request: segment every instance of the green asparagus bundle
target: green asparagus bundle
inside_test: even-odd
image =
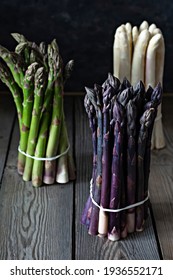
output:
[[[114,75],[122,81],[124,77],[128,78],[132,85],[135,85],[140,79],[145,85],[146,90],[150,84],[153,88],[160,82],[162,85],[163,81],[164,61],[165,51],[164,38],[162,33],[160,29],[154,24],[149,25],[147,21],[143,21],[139,27],[133,26],[129,23],[123,24],[116,29],[114,40],[113,51],[113,67]],[[162,122],[161,105],[158,108],[157,117],[155,120],[152,137],[152,143],[151,148],[161,149],[165,146],[165,142],[164,138]]]
[[[160,83],[154,89],[150,86],[146,92],[144,85],[140,80],[134,87],[125,77],[122,83],[115,77],[109,74],[107,79],[102,86],[94,85],[94,88],[86,88],[86,93],[84,101],[84,105],[89,118],[89,122],[92,133],[93,151],[93,164],[92,179],[90,185],[90,194],[83,211],[81,219],[81,223],[87,226],[89,234],[106,237],[110,240],[115,241],[121,238],[126,238],[129,233],[143,230],[148,210],[148,184],[150,168],[151,137],[158,106],[161,102],[162,90]]]
[[[12,52],[0,45],[0,79],[4,82],[11,92],[16,106],[18,117],[20,132],[20,139],[17,168],[19,174],[23,176],[24,181],[32,181],[33,186],[38,187],[44,184],[52,184],[55,182],[64,183],[75,179],[75,172],[73,160],[69,151],[70,145],[66,125],[63,105],[64,85],[71,74],[73,66],[73,60],[69,61],[65,67],[64,67],[57,43],[55,39],[47,46],[43,41],[38,45],[34,42],[29,42],[23,35],[13,32],[12,36],[18,43],[14,51]]]

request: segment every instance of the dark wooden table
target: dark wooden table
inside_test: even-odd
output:
[[[21,177],[17,173],[16,167],[17,159],[17,149],[19,141],[19,134],[13,101],[10,95],[6,93],[0,93],[0,182],[1,186],[0,193],[0,259],[16,259],[20,260],[25,259],[75,259],[79,260],[84,259],[129,259],[133,260],[146,259],[173,259],[173,96],[167,94],[163,99],[163,121],[166,140],[166,148],[162,150],[152,152],[152,157],[150,181],[150,191],[151,205],[150,214],[145,226],[145,230],[141,233],[136,233],[129,235],[127,239],[117,242],[113,242],[93,236],[88,235],[86,228],[80,224],[80,218],[86,200],[89,194],[89,183],[91,175],[92,161],[92,150],[91,135],[86,114],[83,105],[83,96],[65,96],[65,110],[72,151],[75,159],[77,171],[77,181],[64,185],[60,185],[44,186],[37,189],[32,187],[30,182],[23,182]]]

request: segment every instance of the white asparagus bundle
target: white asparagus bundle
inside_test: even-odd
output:
[[[133,85],[137,83],[140,79],[144,83],[146,88],[150,85],[154,88],[158,82],[163,83],[164,60],[165,50],[164,39],[161,31],[153,22],[150,26],[147,21],[143,21],[139,27],[136,26],[132,27],[130,23],[123,24],[116,30],[114,43],[113,66],[113,71],[114,75],[122,81],[125,76],[131,83]],[[160,104],[158,111],[153,131],[152,140],[152,149],[160,149],[164,147],[165,143],[162,122],[161,106]]]

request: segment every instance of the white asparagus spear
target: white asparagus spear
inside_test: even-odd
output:
[[[133,47],[134,49],[135,44],[136,44],[139,33],[137,25],[136,27],[135,25],[132,29],[132,35]]]
[[[118,33],[119,40],[120,46],[120,60],[119,77],[120,81],[122,82],[125,76],[129,81],[130,79],[131,66],[129,52],[130,54],[128,40],[126,29],[125,26],[121,26],[121,30]]]
[[[164,147],[165,147],[165,141],[163,129],[162,120],[162,105],[160,104],[158,108],[157,116],[155,120],[154,128],[153,133],[153,146],[152,148],[160,149]],[[164,39],[162,34],[161,37],[160,43],[156,51],[156,85],[159,81],[162,85],[163,83],[163,78],[164,66],[165,48]]]
[[[131,76],[131,81],[132,85],[134,85],[140,80],[144,82],[145,70],[145,59],[146,51],[148,44],[150,36],[149,31],[146,29],[142,31],[141,32],[138,37],[134,50],[133,55],[132,65]]]
[[[147,89],[149,85],[153,87],[155,87],[156,83],[156,79],[155,81],[156,75],[156,50],[158,47],[160,43],[161,38],[161,34],[155,34],[150,40],[147,48],[146,55],[146,62],[145,79],[145,86]]]
[[[150,25],[149,28],[148,28],[150,33],[152,34],[154,29],[156,29],[157,28],[155,24],[154,23]]]
[[[161,30],[159,28],[155,28],[152,33],[152,37],[153,36],[157,34],[162,34]]]
[[[114,38],[113,51],[113,75],[118,78],[119,76],[120,60],[120,48],[119,43],[118,30],[116,30]]]
[[[140,33],[144,30],[149,28],[149,25],[147,21],[143,21],[140,26],[139,29],[139,33]]]
[[[129,47],[129,51],[130,63],[131,65],[132,57],[132,46],[133,48],[132,39],[132,26],[128,21],[125,25],[127,36]]]

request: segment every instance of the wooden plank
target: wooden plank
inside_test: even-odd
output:
[[[140,259],[159,259],[157,244],[152,224],[150,216],[146,224],[145,230],[141,233],[136,233],[129,235],[127,239],[120,241],[116,242],[112,242],[106,239],[102,239],[98,237],[88,235],[87,230],[84,226],[80,224],[80,220],[83,208],[89,194],[89,182],[91,177],[92,159],[92,152],[91,133],[89,127],[87,115],[84,111],[83,98],[77,97],[75,103],[75,121],[76,125],[75,132],[76,130],[75,143],[76,156],[77,172],[77,178],[75,190],[76,194],[76,199],[75,203],[76,207],[76,233],[75,231],[76,240],[75,259],[131,259],[135,260]]]
[[[172,178],[173,170],[173,166],[152,166],[151,170],[150,183],[150,194],[152,205],[153,212],[155,220],[157,232],[160,243],[161,248],[163,257],[163,259],[169,260],[173,260],[173,199],[172,201],[173,195],[173,176]]]
[[[15,108],[14,103],[10,95],[6,92],[6,94],[4,94],[0,93],[0,181],[1,183],[5,162],[10,140],[10,137],[14,121],[15,113]]]
[[[0,250],[0,259],[32,259],[36,260],[41,259],[72,259],[72,226],[73,204],[73,182],[63,185],[56,184],[51,186],[46,186],[39,188],[33,188],[30,182],[25,183],[17,173],[16,167],[18,139],[18,130],[16,125],[14,131],[8,159],[3,178],[2,187],[0,194]],[[66,104],[65,109],[67,113],[66,117],[71,143],[73,146],[72,139],[73,124],[71,119],[73,107],[71,98],[66,98]]]

